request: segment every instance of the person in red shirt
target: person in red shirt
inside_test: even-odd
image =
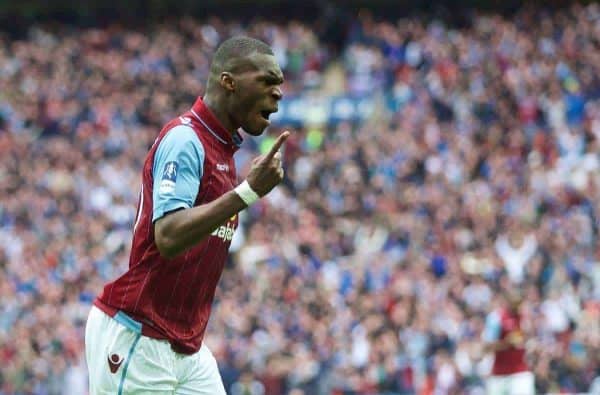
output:
[[[163,393],[176,394],[226,394],[214,357],[203,342],[215,292],[238,221],[238,213],[273,189],[284,177],[279,149],[288,137],[290,132],[282,133],[268,153],[255,159],[245,181],[236,187],[237,178],[233,156],[242,141],[238,128],[253,136],[260,136],[269,124],[269,115],[277,111],[282,92],[283,75],[270,47],[261,41],[246,37],[234,37],[221,44],[214,55],[204,97],[197,99],[190,110],[165,125],[147,154],[142,173],[142,182],[128,271],[108,284],[94,302],[86,326],[85,342],[91,394]]]
[[[494,362],[491,374],[486,383],[486,394],[491,395],[533,395],[535,391],[534,375],[530,370],[526,361],[525,340],[520,311],[522,297],[518,291],[511,291],[505,294],[503,306],[489,314],[486,319],[483,335],[483,340],[487,350],[494,353]]]

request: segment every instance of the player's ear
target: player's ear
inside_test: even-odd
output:
[[[235,91],[236,86],[235,84],[235,80],[233,76],[230,72],[222,72],[220,75],[220,84],[226,91],[231,92]]]

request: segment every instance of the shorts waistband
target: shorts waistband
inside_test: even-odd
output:
[[[134,332],[138,334],[142,334],[142,324],[131,317],[122,311],[119,310],[113,317],[116,321]]]

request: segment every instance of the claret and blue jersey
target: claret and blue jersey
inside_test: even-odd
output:
[[[241,137],[228,132],[222,126],[199,98],[190,111],[174,119],[164,127],[149,152],[144,165],[140,198],[135,225],[128,271],[112,283],[107,284],[94,304],[112,317],[120,311],[143,323],[142,334],[153,338],[169,340],[177,352],[190,354],[199,350],[207,324],[215,291],[228,253],[229,246],[237,225],[238,217],[234,216],[197,245],[173,259],[165,259],[159,254],[154,237],[154,222],[170,212],[208,203],[234,188],[237,183],[233,154],[238,149]]]

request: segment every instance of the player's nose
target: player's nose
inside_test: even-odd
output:
[[[274,87],[274,89],[272,91],[272,97],[277,101],[281,100],[283,95],[282,91],[280,87]]]

